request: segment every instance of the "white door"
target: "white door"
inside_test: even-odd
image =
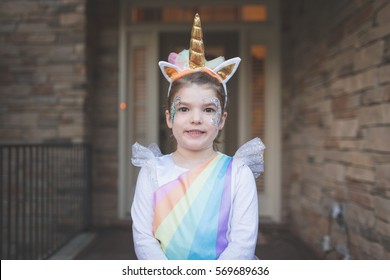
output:
[[[136,142],[146,146],[152,143],[158,143],[158,109],[159,107],[157,69],[157,33],[153,32],[126,32],[126,50],[122,68],[123,73],[120,75],[125,81],[123,85],[123,92],[120,98],[121,108],[124,110],[120,112],[119,123],[120,136],[119,147],[119,169],[118,214],[119,218],[129,218],[131,206],[133,200],[137,176],[140,168],[132,166],[130,161],[131,155],[131,146]]]
[[[279,89],[279,73],[277,48],[271,47],[273,43],[262,38],[258,41],[252,36],[248,42],[248,46],[246,55],[247,61],[245,65],[247,73],[244,78],[246,85],[244,86],[246,94],[245,100],[240,101],[243,103],[239,114],[246,124],[246,129],[241,132],[247,138],[260,137],[267,147],[264,154],[265,162],[265,172],[257,179],[257,183],[259,203],[259,212],[260,222],[279,222],[281,219],[280,178],[281,174],[280,165],[280,122]]]

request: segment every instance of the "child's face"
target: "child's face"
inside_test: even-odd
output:
[[[191,84],[179,90],[173,99],[171,107],[171,112],[166,111],[166,119],[168,127],[172,129],[173,134],[177,141],[178,147],[194,151],[198,150],[213,149],[213,143],[219,132],[223,127],[227,116],[226,112],[222,113],[223,109],[217,96],[215,91],[206,86],[200,86],[195,84]]]

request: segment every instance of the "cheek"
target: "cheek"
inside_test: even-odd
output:
[[[213,114],[209,115],[208,118],[209,119],[208,122],[214,127],[218,130],[220,126],[221,122],[221,112],[222,111],[218,110]]]
[[[220,120],[218,116],[216,115],[208,115],[204,117],[204,124],[207,125],[208,128],[210,132],[217,134],[219,132],[219,128]]]
[[[180,112],[177,112],[176,110],[175,114],[171,114],[171,118],[172,117],[174,118],[174,122],[172,118],[172,126],[179,126],[186,122],[187,118],[188,118],[187,115]]]
[[[221,119],[221,113],[217,112],[211,117],[211,124],[217,128],[219,128],[220,123]]]

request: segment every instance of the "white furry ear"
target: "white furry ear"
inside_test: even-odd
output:
[[[213,71],[219,75],[225,83],[227,83],[229,79],[233,76],[237,69],[240,63],[241,59],[238,57],[237,57],[225,61],[215,68]]]
[[[171,83],[174,76],[176,76],[180,71],[180,69],[176,66],[170,63],[163,61],[161,61],[158,63],[161,71],[165,78]]]

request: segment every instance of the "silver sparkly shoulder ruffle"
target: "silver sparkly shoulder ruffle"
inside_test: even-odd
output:
[[[156,157],[158,157],[162,155],[162,154],[159,148],[156,144],[152,144],[147,147],[145,147],[136,142],[136,143],[132,145],[132,156],[131,161],[133,165],[139,167],[143,167],[147,169],[151,179],[152,183],[155,187],[158,187],[157,177],[156,170]]]
[[[239,159],[250,168],[256,179],[264,170],[264,160],[263,155],[265,147],[262,141],[258,138],[254,138],[241,146],[237,151],[233,157]]]
[[[143,146],[136,142],[136,143],[132,145],[132,156],[131,161],[134,166],[142,167],[148,164],[152,161],[154,161],[156,157],[162,156],[162,154],[158,146],[154,143],[150,145],[147,147]]]

